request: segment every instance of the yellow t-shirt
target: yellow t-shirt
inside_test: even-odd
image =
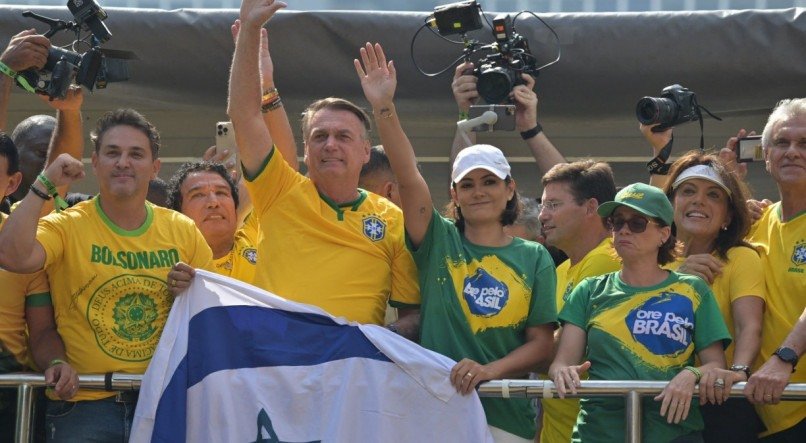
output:
[[[767,301],[762,330],[762,342],[757,367],[766,362],[783,342],[806,307],[806,211],[786,222],[781,222],[780,201],[768,207],[761,218],[754,226],[748,240],[759,248],[761,256],[767,291]],[[806,418],[806,401],[785,401],[775,405],[755,406],[768,431],[760,435],[765,436],[790,428]],[[790,379],[791,383],[806,383],[806,364],[799,364]]]
[[[2,293],[0,297],[0,374],[21,371],[32,363],[28,356],[28,342],[26,330],[26,308],[50,304],[50,297],[47,279],[44,271],[40,271],[30,274],[17,274],[0,269],[0,286]],[[7,217],[0,213],[0,228],[4,223]]]
[[[608,237],[587,254],[572,267],[568,259],[556,268],[557,284],[556,302],[558,313],[562,308],[567,298],[572,291],[583,279],[614,272],[620,269],[621,265],[613,248],[612,239]],[[541,442],[567,442],[571,440],[573,428],[576,423],[579,410],[579,399],[542,399],[541,403],[543,408],[541,435]],[[544,374],[542,378],[548,378]]]
[[[247,184],[260,225],[262,237],[258,245],[258,254],[261,259],[255,278],[255,285],[291,300],[318,306],[332,314],[362,323],[383,324],[387,303],[397,307],[419,305],[420,299],[416,268],[404,241],[404,227],[402,213],[395,205],[378,196],[359,189],[359,199],[348,204],[338,205],[319,193],[311,180],[292,169],[273,148],[260,171],[253,177],[247,177]]]
[[[733,356],[736,339],[734,321],[732,314],[732,302],[747,296],[754,296],[766,300],[766,289],[764,280],[764,273],[759,253],[750,248],[740,246],[729,249],[727,255],[727,262],[719,275],[715,278],[711,288],[720,311],[727,327],[734,340],[725,350],[726,361],[728,366],[733,365]],[[686,258],[679,257],[676,261],[667,265],[668,269],[677,271]]]
[[[243,226],[236,232],[232,250],[224,256],[214,260],[214,268],[215,272],[222,275],[231,277],[250,284],[254,284],[254,278],[256,270],[257,260],[257,251],[258,235],[259,231],[257,218],[251,213],[245,221]]]
[[[212,252],[192,220],[177,212],[146,203],[147,219],[141,227],[132,231],[123,230],[109,220],[100,207],[99,196],[61,212],[48,215],[39,221],[37,239],[46,252],[45,268],[50,284],[57,330],[65,345],[67,361],[81,374],[116,372],[140,374],[145,372],[158,342],[173,301],[166,280],[171,266],[180,260],[195,268],[212,269]],[[73,401],[93,400],[111,396],[105,391],[79,390]]]

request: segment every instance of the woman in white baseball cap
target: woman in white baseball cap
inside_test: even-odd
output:
[[[556,277],[551,257],[542,245],[507,235],[503,226],[511,225],[518,215],[518,198],[509,163],[499,149],[489,145],[474,145],[460,152],[453,165],[450,185],[451,203],[445,218],[434,207],[428,186],[418,169],[414,151],[400,124],[393,101],[396,82],[394,64],[387,62],[380,46],[367,44],[361,51],[361,61],[356,60],[355,65],[366,97],[372,106],[377,128],[399,185],[408,245],[418,269],[421,294],[421,345],[458,361],[451,371],[449,380],[460,394],[469,395],[480,382],[496,379],[524,377],[541,362],[552,357],[553,330],[557,328],[555,298]],[[481,398],[491,433],[496,442],[532,442],[535,435],[535,411],[529,399]]]
[[[693,151],[676,160],[670,169],[664,191],[674,206],[673,230],[684,246],[682,257],[669,265],[670,269],[699,276],[709,284],[734,342],[725,351],[728,369],[712,368],[710,380],[716,380],[715,386],[701,386],[700,403],[704,405],[701,409],[706,426],[703,435],[705,442],[728,441],[753,441],[764,428],[752,405],[744,398],[728,398],[733,383],[746,381],[760,349],[762,324],[766,293],[763,269],[759,255],[745,240],[752,224],[745,202],[748,194],[744,185],[735,175],[727,171],[717,156]]]

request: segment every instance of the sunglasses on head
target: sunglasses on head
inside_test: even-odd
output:
[[[615,232],[620,231],[626,224],[631,232],[637,234],[643,233],[647,229],[647,225],[651,223],[659,224],[644,217],[636,216],[629,219],[625,219],[621,217],[614,217],[612,216],[607,218],[607,224],[609,228]]]

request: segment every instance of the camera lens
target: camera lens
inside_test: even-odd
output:
[[[496,67],[482,71],[479,75],[477,83],[477,90],[480,96],[489,104],[499,104],[505,101],[514,86],[514,84],[509,70],[499,67]]]
[[[667,98],[645,97],[637,102],[636,111],[637,120],[645,125],[652,125],[657,123],[668,124],[673,122],[677,113],[677,106],[673,100]]]

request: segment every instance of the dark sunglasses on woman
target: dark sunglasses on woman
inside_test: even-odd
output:
[[[606,218],[606,221],[608,228],[616,232],[620,231],[624,226],[626,224],[631,232],[637,234],[644,233],[649,223],[659,224],[645,217],[637,216],[627,219],[619,217],[611,217]]]

